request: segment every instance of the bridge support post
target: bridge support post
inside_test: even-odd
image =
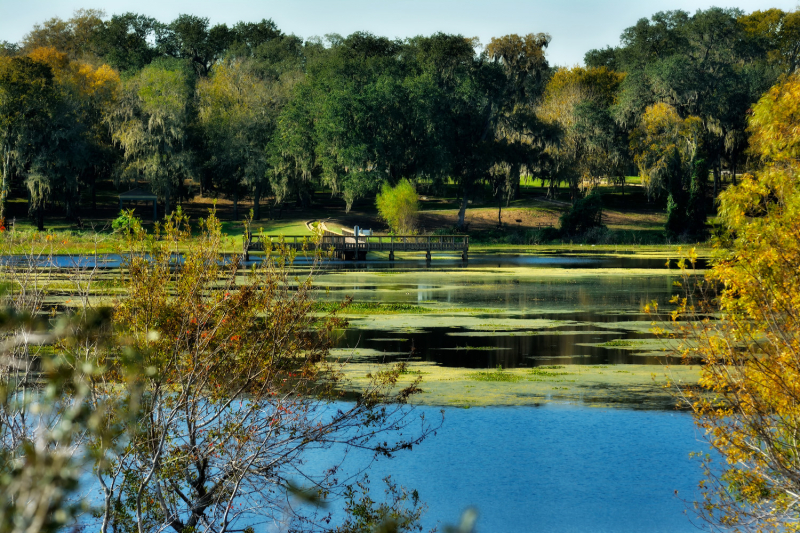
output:
[[[461,257],[464,262],[468,261],[468,253],[465,249],[464,251],[463,249]]]
[[[389,261],[394,261],[395,259],[394,252],[392,249],[389,253]]]
[[[430,263],[431,261],[431,252],[432,251],[428,250],[426,252],[426,262]]]

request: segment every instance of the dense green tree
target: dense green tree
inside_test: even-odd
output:
[[[559,229],[563,236],[570,236],[581,235],[594,228],[602,228],[603,203],[601,195],[595,191],[583,197],[576,200],[568,211],[564,212],[559,219]]]
[[[287,98],[287,88],[277,80],[262,79],[253,60],[229,60],[215,64],[210,79],[201,81],[198,86],[199,114],[210,155],[207,161],[215,188],[234,199],[234,218],[238,218],[238,201],[241,195],[252,195],[254,199],[254,218],[260,219],[260,199],[268,186],[269,154],[265,148],[270,142],[276,126],[278,115]]]
[[[158,59],[143,69],[136,75],[125,81],[120,103],[108,117],[114,140],[124,150],[124,160],[118,179],[136,182],[141,178],[147,181],[154,192],[163,198],[166,212],[170,212],[172,195],[183,186],[184,179],[192,176],[193,155],[187,144],[192,117],[192,102],[194,94],[194,73],[188,62],[174,59]]]
[[[585,58],[589,66],[612,65],[626,73],[615,110],[617,121],[628,127],[636,126],[649,106],[661,102],[672,106],[681,117],[698,116],[704,126],[702,143],[714,171],[714,189],[718,191],[723,157],[727,158],[733,171],[745,147],[745,117],[749,108],[776,79],[777,71],[767,60],[767,53],[757,37],[740,22],[744,13],[735,9],[711,8],[691,15],[683,11],[659,12],[650,19],[642,19],[622,33],[620,47],[612,50],[590,51]]]
[[[545,149],[555,141],[555,131],[540,120],[535,111],[536,104],[540,101],[551,72],[544,53],[550,41],[550,36],[546,34],[529,34],[525,36],[513,34],[497,38],[493,38],[485,49],[490,60],[502,66],[505,76],[504,93],[500,100],[495,124],[496,160],[490,175],[493,192],[498,201],[498,223],[502,223],[501,214],[503,200],[507,202],[518,193],[521,175],[525,170],[529,175],[540,174],[548,157]]]
[[[275,165],[282,175],[276,176],[274,189],[280,197],[291,188],[285,180],[287,173],[303,180],[316,176],[336,194],[341,194],[349,208],[356,199],[377,191],[384,180],[395,182],[403,176],[416,176],[418,160],[414,153],[415,148],[421,146],[424,126],[419,117],[423,110],[413,105],[419,100],[413,91],[414,83],[407,83],[407,67],[401,60],[402,43],[366,34],[354,34],[314,59],[309,66],[308,75],[298,88],[294,99],[281,118],[280,132],[273,150],[279,160]],[[295,187],[295,192],[302,194],[302,187]]]
[[[157,45],[160,52],[165,55],[176,58],[189,60],[200,76],[207,76],[215,62],[220,58],[231,43],[232,34],[229,28],[223,24],[210,27],[208,18],[182,14],[168,25],[158,39]]]
[[[284,36],[275,23],[270,19],[262,19],[259,23],[243,22],[239,22],[231,28],[230,33],[231,49],[239,55],[254,56],[262,45],[278,40]],[[294,36],[294,40],[302,44],[302,41]]]
[[[73,17],[65,21],[57,17],[48,20],[41,24],[35,24],[33,30],[24,36],[22,42],[23,51],[29,52],[39,48],[50,47],[67,54],[70,59],[83,59],[94,54],[92,44],[96,34],[103,25],[104,11],[97,9],[79,9],[74,12]]]
[[[612,109],[624,76],[605,67],[559,69],[548,83],[543,99],[536,110],[541,119],[559,130],[558,142],[550,143],[546,148],[553,161],[550,174],[542,177],[549,183],[549,194],[553,194],[557,185],[566,184],[570,189],[573,200],[579,199],[581,189],[590,189],[597,185],[601,179],[616,181],[623,175],[628,158],[626,133],[612,116]]]
[[[159,55],[154,43],[165,31],[165,26],[152,18],[129,12],[121,15],[115,15],[98,28],[93,38],[93,46],[96,52],[103,60],[113,67],[121,71],[138,71]]]
[[[782,73],[789,74],[795,72],[800,64],[800,11],[786,12],[775,8],[762,11],[759,10],[747,15],[740,16],[738,21],[745,31],[756,40],[757,44],[765,50],[771,63],[776,64]]]
[[[436,172],[454,179],[458,185],[461,203],[458,215],[458,226],[463,227],[468,200],[473,195],[476,185],[489,178],[491,169],[497,160],[496,144],[497,128],[507,81],[506,72],[502,63],[490,60],[485,54],[476,54],[473,41],[458,35],[436,34],[430,37],[418,37],[409,42],[419,67],[420,76],[430,78],[432,96],[429,117],[432,145],[440,154],[435,168]]]
[[[43,226],[42,216],[45,206],[55,201],[63,206],[68,220],[74,219],[77,215],[81,185],[85,182],[90,168],[102,160],[101,152],[110,140],[101,124],[103,115],[115,104],[119,85],[119,76],[107,66],[103,65],[96,69],[84,63],[69,60],[68,55],[50,47],[34,49],[29,55],[36,62],[47,65],[53,74],[54,104],[46,126],[39,131],[31,145],[38,147],[25,169],[25,180],[29,193],[29,210],[36,213],[39,229]]]
[[[311,106],[314,91],[309,84],[300,84],[296,88],[291,99],[278,117],[277,131],[268,148],[272,170],[269,174],[270,185],[275,197],[275,202],[279,204],[295,193],[298,198],[304,198],[303,192],[315,181],[318,174],[315,155],[314,128]]]
[[[316,178],[345,199],[348,209],[357,198],[376,192],[384,181],[395,185],[401,178],[440,180],[453,179],[458,185],[462,202],[459,219],[462,226],[467,203],[476,185],[501,174],[490,170],[501,161],[506,162],[508,186],[503,190],[516,191],[521,170],[538,164],[542,154],[541,127],[531,104],[541,92],[549,71],[543,52],[549,38],[543,35],[507,36],[494,42],[492,56],[476,53],[473,42],[461,36],[440,34],[429,37],[417,37],[404,42],[392,41],[367,34],[355,34],[345,38],[330,36],[331,48],[309,59],[308,73],[282,115],[273,152],[276,156],[275,189],[289,190],[288,183],[301,183]]]
[[[57,95],[53,80],[53,73],[49,66],[28,57],[0,57],[0,156],[2,156],[2,185],[0,189],[0,217],[5,216],[5,204],[11,180],[16,176],[25,176],[31,164],[45,144],[48,129],[57,105]]]

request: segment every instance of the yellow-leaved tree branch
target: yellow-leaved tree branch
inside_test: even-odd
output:
[[[684,356],[704,361],[700,384],[708,393],[689,398],[698,423],[716,454],[707,456],[698,509],[711,525],[737,531],[800,531],[800,162],[800,78],[793,76],[768,91],[753,108],[749,123],[753,155],[761,160],[759,171],[744,176],[739,185],[729,188],[720,196],[719,215],[720,228],[716,242],[716,258],[703,283],[705,299],[677,298],[678,309],[673,318],[683,320],[680,327],[685,335]]]

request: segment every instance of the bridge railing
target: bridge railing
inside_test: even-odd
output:
[[[340,250],[409,251],[418,250],[422,251],[451,250],[460,251],[468,248],[469,244],[468,236],[457,235],[425,236],[412,235],[388,236],[334,236],[324,235],[322,239],[322,247]]]

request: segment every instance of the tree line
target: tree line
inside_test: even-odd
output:
[[[305,39],[283,32],[270,20],[211,26],[208,19],[184,14],[167,24],[133,12],[107,18],[98,10],[80,10],[69,21],[55,18],[34,27],[21,43],[0,45],[0,152],[2,156],[1,217],[9,191],[29,197],[29,209],[42,228],[44,208],[58,204],[69,218],[94,201],[97,182],[112,176],[118,186],[145,181],[171,211],[176,201],[197,194],[223,195],[233,200],[235,213],[242,198],[253,199],[256,219],[265,198],[276,204],[291,200],[307,206],[315,190],[329,190],[350,208],[355,201],[406,179],[436,190],[446,183],[456,184],[460,201],[460,227],[470,198],[488,188],[500,204],[518,196],[522,177],[541,179],[550,193],[565,185],[575,201],[603,180],[624,184],[625,175],[641,174],[649,199],[666,203],[669,213],[668,232],[691,233],[704,218],[708,198],[721,190],[723,173],[735,177],[748,162],[747,111],[769,87],[796,70],[800,56],[800,14],[772,9],[745,14],[742,10],[713,8],[692,14],[682,11],[660,12],[623,31],[619,47],[588,51],[583,68],[550,66],[545,54],[551,38],[545,33],[494,37],[485,46],[461,35],[439,34],[392,40],[362,32]]]

